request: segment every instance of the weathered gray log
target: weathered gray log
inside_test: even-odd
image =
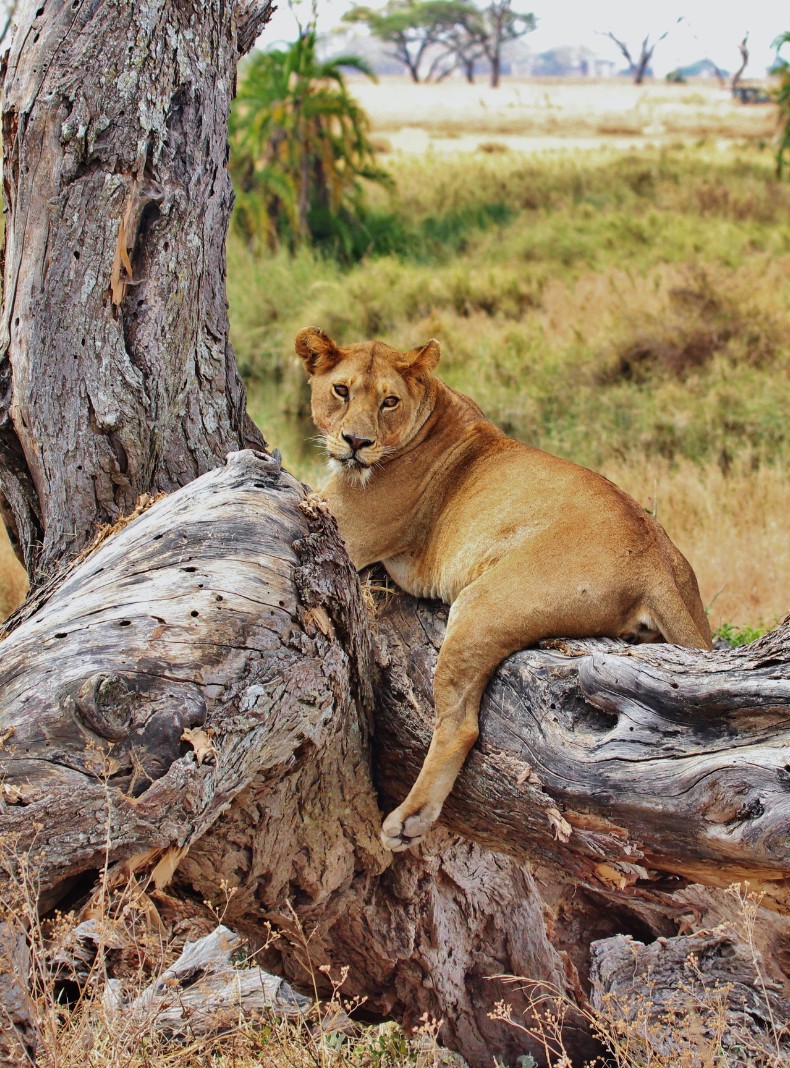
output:
[[[97,526],[130,512],[141,492],[170,491],[221,463],[229,450],[264,442],[245,414],[245,395],[228,341],[224,243],[233,195],[226,167],[228,115],[238,56],[249,48],[271,12],[271,0],[204,0],[200,3],[164,4],[153,0],[42,0],[21,6],[3,88],[2,137],[5,202],[4,310],[0,330],[0,513],[34,584],[89,543]]]
[[[480,737],[442,816],[448,827],[523,858],[556,865],[593,890],[628,889],[647,896],[694,881],[720,887],[747,877],[777,909],[790,912],[790,626],[786,623],[748,647],[705,654],[666,645],[625,646],[603,640],[545,643],[544,648],[517,653],[500,667],[482,704]],[[446,620],[445,608],[399,595],[384,611],[378,627],[388,667],[380,690],[376,726],[379,776],[393,802],[405,794],[423,759],[432,726],[431,679]]]
[[[37,1011],[28,980],[31,964],[26,933],[23,925],[4,914],[0,926],[0,1064],[14,1068],[25,1063],[31,1050],[35,1049],[37,1037]],[[6,903],[3,913],[8,909]]]
[[[621,935],[592,944],[592,1005],[612,1036],[624,1046],[626,1038],[633,1057],[644,1063],[675,1064],[703,1064],[724,1056],[728,1064],[779,1066],[786,1062],[790,1043],[790,1000],[783,996],[782,986],[766,975],[758,948],[730,925],[670,939],[661,938],[648,946]]]
[[[380,816],[370,774],[369,730],[376,670],[369,628],[356,577],[325,508],[279,468],[276,459],[246,451],[167,498],[121,529],[80,563],[37,615],[18,626],[0,646],[0,735],[6,737],[0,768],[6,788],[0,818],[0,834],[34,859],[43,909],[53,905],[67,890],[73,899],[90,893],[99,870],[109,863],[111,882],[125,864],[162,884],[177,869],[172,889],[223,903],[226,884],[235,891],[225,913],[228,924],[261,942],[264,921],[274,922],[287,937],[268,950],[261,963],[310,988],[303,947],[308,934],[312,968],[350,966],[343,992],[367,997],[366,1009],[417,1024],[423,1012],[445,1021],[441,1038],[475,1064],[489,1064],[491,1048],[510,1059],[531,1046],[519,1033],[487,1015],[506,990],[489,976],[523,971],[571,990],[574,980],[547,935],[540,895],[523,863],[442,834],[419,856],[394,861],[378,842]],[[590,1038],[573,1023],[568,1040],[580,1055],[590,1050]]]
[[[305,1016],[313,1006],[311,999],[294,991],[286,981],[265,971],[251,963],[241,968],[230,959],[243,948],[243,939],[222,924],[208,935],[186,944],[180,957],[140,993],[130,998],[121,979],[109,979],[104,998],[110,1026],[114,1032],[116,1051],[121,1044],[131,1049],[149,1032],[163,1032],[169,1036],[191,1039],[234,1029],[241,1019],[252,1022],[266,1018],[270,1014],[288,1017]]]

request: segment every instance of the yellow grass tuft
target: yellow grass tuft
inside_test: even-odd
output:
[[[23,601],[28,589],[27,573],[17,559],[9,540],[4,526],[0,522],[0,621],[4,619]]]
[[[611,461],[603,466],[603,473],[623,488],[656,517],[694,567],[714,631],[723,624],[775,626],[787,613],[790,606],[790,549],[786,521],[788,505],[787,472],[780,467],[760,467],[755,470],[737,469],[725,474],[717,464],[696,465],[686,461],[674,466],[659,459],[648,462]]]

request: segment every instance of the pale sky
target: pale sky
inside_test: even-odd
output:
[[[670,34],[656,48],[653,64],[655,74],[661,78],[667,71],[707,56],[731,72],[740,64],[738,44],[748,30],[751,57],[746,76],[761,77],[775,56],[770,43],[782,32],[790,29],[790,14],[784,14],[778,0],[686,0],[685,4],[670,0],[654,4],[637,3],[631,0],[526,0],[513,6],[518,10],[532,11],[538,19],[538,29],[525,38],[530,50],[536,54],[561,45],[585,45],[604,58],[610,58],[620,64],[621,57],[615,46],[600,32],[612,31],[637,54],[645,34],[650,33],[652,40],[669,28]],[[296,21],[286,0],[279,0],[280,4],[260,43],[264,47],[275,42],[293,40],[296,34]],[[317,0],[319,32],[328,33],[338,25],[343,14],[353,5],[353,0]],[[295,5],[308,21],[311,5],[310,0],[299,0]],[[370,6],[383,6],[384,0],[364,0]],[[786,46],[782,54],[790,60],[790,47]]]

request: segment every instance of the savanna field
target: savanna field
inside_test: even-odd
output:
[[[251,413],[298,476],[315,485],[323,478],[320,455],[312,443],[305,386],[292,354],[292,336],[303,325],[319,325],[341,342],[376,336],[405,349],[434,336],[442,342],[441,376],[476,399],[490,418],[518,438],[604,472],[658,517],[694,565],[715,628],[766,628],[782,618],[790,605],[790,551],[787,538],[790,371],[790,185],[775,180],[771,108],[735,109],[724,92],[674,87],[602,86],[598,115],[582,112],[582,86],[559,87],[557,108],[538,110],[536,124],[554,117],[547,148],[541,148],[540,130],[529,126],[523,86],[519,98],[526,135],[514,134],[518,107],[492,108],[493,92],[458,86],[449,86],[403,87],[405,114],[398,115],[391,86],[362,86],[371,110],[380,144],[403,146],[382,156],[394,180],[393,190],[372,189],[371,252],[346,269],[308,251],[265,259],[236,238],[228,251],[234,348],[249,385]],[[458,109],[469,116],[463,135]],[[549,99],[550,86],[531,91]],[[433,92],[441,108],[427,106]]]

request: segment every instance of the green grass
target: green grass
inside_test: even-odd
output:
[[[311,435],[302,378],[292,359],[292,336],[303,325],[320,325],[341,343],[376,336],[406,348],[436,335],[442,343],[441,375],[452,385],[475,396],[489,416],[514,435],[593,467],[628,455],[745,465],[786,462],[790,453],[790,342],[790,228],[790,185],[775,182],[771,152],[748,146],[720,152],[704,147],[623,154],[606,152],[524,159],[516,155],[400,160],[394,170],[395,192],[371,191],[371,247],[365,259],[347,270],[312,253],[259,255],[233,241],[229,251],[229,287],[234,346],[250,386],[251,408],[300,474],[316,477],[303,441]]]
[[[739,647],[747,645],[761,637],[772,628],[762,624],[755,626],[748,625],[742,626],[730,623],[722,623],[715,631],[714,637],[724,639],[731,647]]]

